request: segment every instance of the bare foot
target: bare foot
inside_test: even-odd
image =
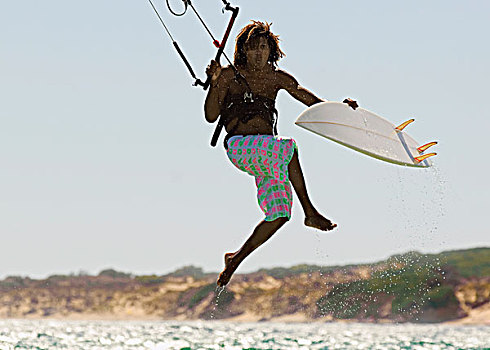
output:
[[[233,257],[234,257],[236,253],[226,253],[224,257],[225,263],[225,267],[223,271],[221,272],[217,281],[217,285],[221,287],[223,287],[227,285],[237,267],[233,262]]]
[[[333,223],[328,219],[324,217],[321,214],[317,213],[311,216],[307,216],[304,221],[305,225],[311,227],[316,228],[323,231],[328,231],[334,229],[338,225]]]

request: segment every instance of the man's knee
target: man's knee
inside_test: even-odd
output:
[[[293,153],[293,157],[298,158],[299,156],[299,152],[297,147],[296,146]]]
[[[287,217],[280,217],[274,220],[274,222],[280,227],[282,226],[289,221],[289,218]]]

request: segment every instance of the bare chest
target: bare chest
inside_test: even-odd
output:
[[[247,82],[241,81],[234,81],[230,85],[229,92],[232,94],[242,94],[246,92],[250,89],[253,94],[262,96],[267,97],[271,99],[275,99],[279,90],[279,85],[275,76],[275,74],[268,74],[258,75],[242,74]]]

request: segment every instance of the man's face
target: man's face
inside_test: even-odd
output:
[[[245,47],[245,52],[247,60],[247,67],[254,69],[261,69],[265,67],[267,63],[270,53],[270,49],[266,38],[260,37],[251,42],[250,44]]]

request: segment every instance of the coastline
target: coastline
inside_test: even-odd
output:
[[[383,324],[402,324],[411,322],[399,322],[383,319],[374,321],[351,319],[335,319],[328,317],[314,319],[308,318],[304,313],[299,313],[268,318],[264,319],[257,315],[252,314],[248,312],[232,317],[225,319],[205,319],[186,319],[182,317],[170,318],[163,318],[152,315],[144,315],[140,313],[122,312],[117,314],[109,313],[104,314],[98,313],[68,314],[70,315],[53,314],[46,317],[42,317],[35,315],[24,317],[4,318],[0,318],[0,320],[16,319],[14,320],[76,321],[141,321],[156,322],[160,321],[207,322],[254,323],[311,323],[344,323]],[[426,324],[435,325],[468,326],[490,326],[490,302],[470,311],[469,315],[459,319],[442,322],[416,323],[422,325]]]
[[[200,268],[189,266],[163,276],[151,275],[136,276],[110,269],[102,271],[97,275],[54,275],[42,280],[36,280],[28,277],[10,276],[0,282],[0,319],[30,319],[152,321],[172,320],[176,321],[211,320],[238,322],[316,323],[335,322],[351,322],[381,324],[415,323],[420,324],[490,325],[490,268],[488,264],[489,248],[476,248],[470,250],[449,252],[433,255],[424,255],[415,252],[394,256],[384,261],[366,265],[335,266],[329,267],[302,265],[285,268],[262,269],[253,273],[237,274],[226,289],[220,291],[216,286],[216,274],[203,272]]]

